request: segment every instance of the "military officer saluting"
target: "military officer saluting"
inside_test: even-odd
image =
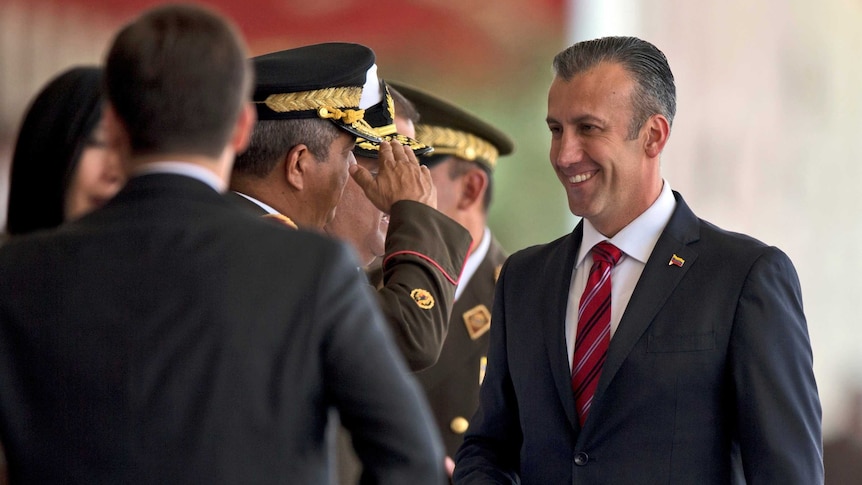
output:
[[[353,244],[363,261],[362,249],[345,233],[330,230],[338,211],[346,215],[364,200],[376,214],[375,232],[384,213],[389,226],[382,258],[386,277],[377,297],[397,345],[413,372],[435,363],[445,338],[457,282],[471,244],[470,234],[456,222],[435,209],[436,196],[428,169],[420,166],[413,151],[423,153],[431,150],[405,137],[392,137],[388,126],[393,123],[392,105],[384,84],[378,79],[374,51],[362,45],[349,43],[323,43],[270,53],[251,59],[256,72],[255,101],[259,121],[253,132],[249,149],[236,159],[231,184],[235,200],[255,212],[282,215],[301,229],[323,231]],[[354,152],[357,140],[366,144],[366,153],[373,147],[374,166],[356,163]],[[359,226],[358,217],[348,217],[345,226],[355,228]],[[365,117],[375,122],[376,128],[369,125]]]

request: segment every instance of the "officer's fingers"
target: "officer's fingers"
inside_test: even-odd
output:
[[[380,144],[378,157],[381,168],[395,160],[394,157],[392,148],[390,144],[385,141],[381,141]]]
[[[354,163],[354,164],[349,165],[348,169],[349,173],[356,183],[366,192],[373,187],[374,178],[370,172],[359,164]]]
[[[393,139],[390,143],[390,147],[393,153],[393,157],[397,162],[401,163],[406,161],[406,156],[404,153],[404,147],[397,140]]]
[[[419,165],[420,166],[420,170],[423,178],[427,180],[433,184],[431,175],[430,170],[426,165]],[[415,160],[415,155],[414,158]],[[418,164],[418,160],[417,163]]]
[[[416,164],[418,165],[419,163],[418,159],[413,151],[409,146],[405,145],[403,147],[406,158],[407,156],[407,161],[411,163]]]

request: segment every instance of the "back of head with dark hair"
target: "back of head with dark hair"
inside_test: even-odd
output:
[[[319,119],[289,119],[285,120],[260,120],[255,125],[248,148],[245,152],[237,156],[233,166],[233,173],[241,175],[252,175],[256,177],[266,177],[294,146],[301,144],[306,145],[313,156],[321,161],[326,159],[332,144],[341,131],[336,125],[327,120]]]
[[[553,67],[556,75],[567,81],[576,75],[584,72],[603,62],[619,63],[631,74],[635,83],[635,88],[632,98],[633,115],[629,129],[629,138],[635,138],[646,120],[654,114],[661,114],[672,124],[676,109],[676,95],[674,78],[665,55],[654,45],[646,41],[633,37],[605,37],[577,43],[557,54],[553,61]]]
[[[204,8],[190,5],[170,5],[150,10],[119,32],[108,54],[105,68],[108,98],[128,132],[132,154],[137,156],[170,153],[192,154],[216,157],[222,152],[229,139],[244,102],[250,99],[252,75],[244,44],[236,30],[226,19]]]
[[[101,118],[102,94],[102,71],[99,67],[73,67],[50,81],[39,93],[29,107],[19,130],[12,161],[7,217],[7,231],[11,234],[23,234],[37,230],[56,227],[64,221],[64,209],[66,193],[84,148]]]

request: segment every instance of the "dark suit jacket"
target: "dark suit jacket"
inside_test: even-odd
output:
[[[441,483],[442,450],[425,403],[392,342],[356,262],[345,245],[306,232],[290,230],[245,214],[203,183],[179,175],[148,175],[134,178],[106,207],[53,233],[12,240],[0,250],[0,435],[5,447],[12,483],[328,483],[330,462],[326,428],[330,408],[336,408],[352,434],[367,477],[378,483]]]
[[[495,283],[501,267],[507,255],[497,241],[492,239],[487,253],[453,307],[449,328],[439,359],[435,365],[415,374],[427,397],[442,437],[447,455],[453,457],[463,440],[464,432],[479,403],[480,378],[484,375],[484,360],[487,355],[489,338],[488,327],[491,323],[491,310],[493,306]]]
[[[676,192],[677,208],[656,244],[612,339],[588,419],[581,430],[578,424],[571,387],[564,324],[570,278],[583,231],[581,224],[569,235],[549,244],[526,249],[509,257],[498,282],[492,325],[488,367],[479,408],[456,459],[455,483],[484,483],[490,477],[502,483],[553,484],[725,484],[732,483],[808,485],[822,483],[821,410],[812,368],[812,357],[797,275],[785,253],[743,235],[726,232],[696,217]],[[668,264],[674,254],[684,260],[682,266]]]

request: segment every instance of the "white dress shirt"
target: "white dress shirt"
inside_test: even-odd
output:
[[[279,214],[279,212],[272,207],[265,203],[257,199],[243,193],[235,191],[232,192],[243,197],[254,203],[260,207],[269,214]]]
[[[491,236],[489,228],[485,227],[482,239],[477,248],[471,252],[467,259],[463,268],[459,282],[455,292],[454,301],[457,301],[481,263],[489,252]]]
[[[649,257],[658,239],[671,217],[676,205],[669,183],[664,180],[662,190],[657,199],[649,208],[610,239],[598,232],[587,219],[583,219],[583,238],[580,245],[570,284],[566,314],[566,330],[568,359],[571,370],[577,327],[577,318],[581,295],[585,289],[592,264],[592,247],[599,242],[607,240],[623,252],[621,259],[613,268],[611,274],[611,339],[614,334]]]
[[[195,164],[185,162],[173,161],[160,161],[143,164],[132,170],[131,174],[133,177],[141,175],[164,173],[181,175],[196,179],[208,185],[221,194],[227,190],[227,183],[213,172]]]

